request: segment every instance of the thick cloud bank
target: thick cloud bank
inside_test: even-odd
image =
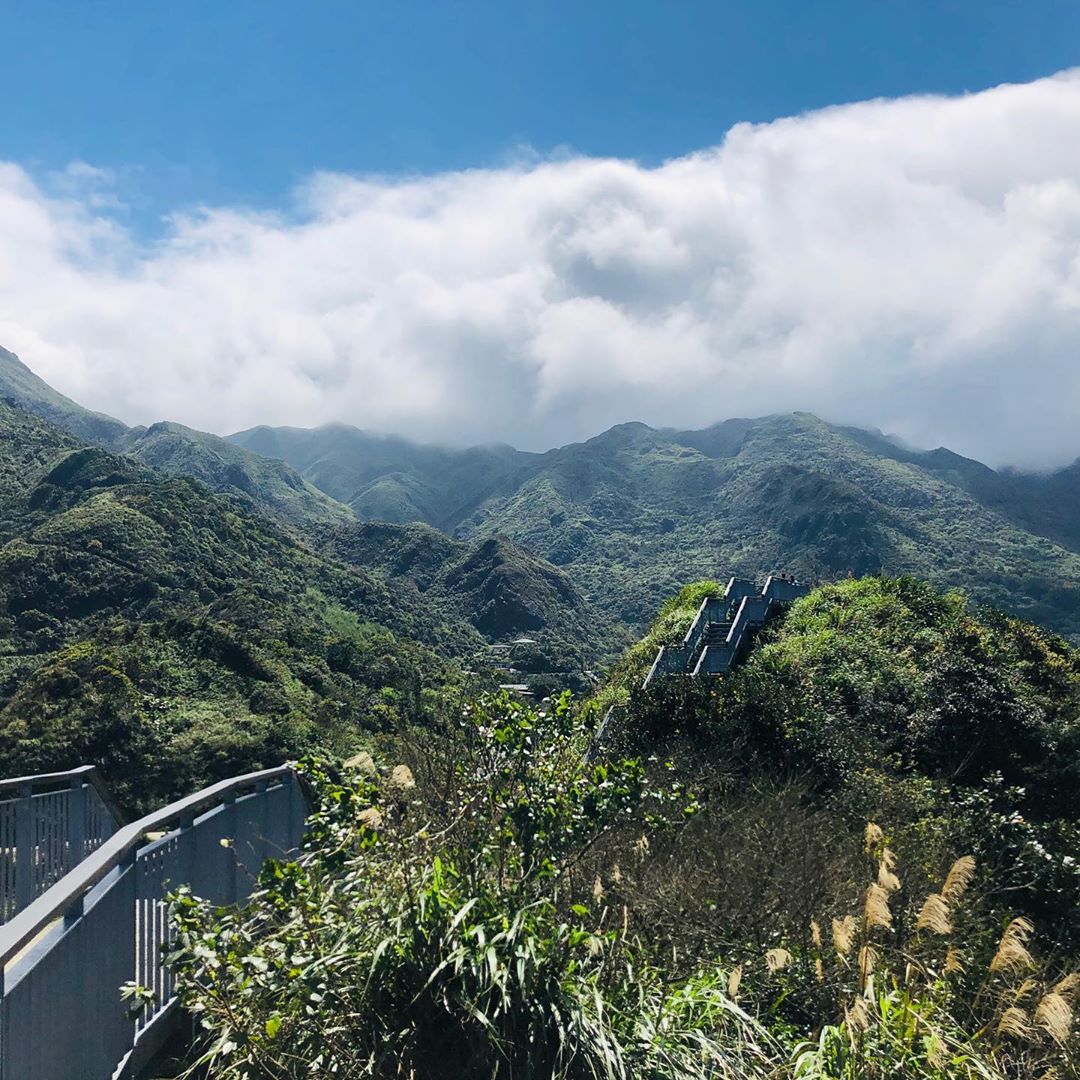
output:
[[[1080,455],[1080,70],[1025,85],[1005,86],[960,98],[912,98],[842,106],[760,126],[737,125],[719,146],[651,169],[625,161],[578,158],[401,180],[316,174],[279,216],[213,206],[174,217],[163,239],[147,250],[122,223],[107,177],[81,165],[42,186],[16,165],[0,166],[0,339],[48,381],[87,404],[139,423],[167,417],[220,433],[260,423],[310,425],[335,419],[426,439],[503,440],[535,448],[587,436],[624,419],[693,427],[731,416],[804,409],[835,419],[876,425],[923,445],[945,444],[994,463],[1052,464]]]

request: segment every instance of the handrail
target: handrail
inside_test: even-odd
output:
[[[127,823],[127,817],[115,804],[107,786],[104,782],[97,767],[93,765],[85,765],[59,772],[36,774],[26,776],[0,780],[0,794],[10,790],[17,791],[26,785],[36,788],[82,778],[94,789],[118,826]]]
[[[291,764],[226,779],[193,795],[181,799],[122,828],[45,892],[0,928],[0,974],[5,965],[54,921],[83,899],[87,892],[124,861],[125,857],[141,842],[146,833],[160,830],[165,826],[197,816],[198,812],[220,802],[221,797],[296,772]]]

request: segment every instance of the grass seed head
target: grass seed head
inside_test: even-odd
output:
[[[1072,1009],[1064,997],[1052,991],[1042,997],[1035,1010],[1034,1017],[1035,1024],[1049,1035],[1056,1042],[1061,1045],[1067,1042],[1071,1031],[1073,1018]]]
[[[944,936],[950,934],[953,928],[950,919],[949,905],[942,895],[936,893],[932,893],[927,896],[917,917],[916,926],[918,930],[926,930],[932,933]]]
[[[1013,1006],[1003,1011],[997,1027],[997,1034],[1005,1035],[1018,1040],[1030,1041],[1035,1034],[1028,1016],[1023,1009]]]
[[[856,921],[853,915],[846,915],[841,919],[833,918],[832,923],[832,937],[835,950],[839,957],[845,957],[850,954],[854,941],[856,929]]]
[[[872,883],[868,888],[864,908],[864,918],[868,928],[878,927],[889,931],[892,927],[892,914],[890,910],[888,901],[889,897],[887,892],[878,883]]]
[[[878,879],[879,886],[889,893],[898,891],[901,886],[900,880],[894,872],[896,861],[895,857],[890,849],[884,848],[879,862]]]
[[[973,856],[963,856],[954,862],[947,875],[942,890],[942,894],[949,903],[955,903],[966,891],[975,873],[976,864]]]
[[[767,967],[770,972],[776,972],[784,969],[791,963],[792,955],[789,951],[781,947],[775,947],[767,951],[765,955],[765,960]]]
[[[1032,925],[1026,918],[1020,917],[1011,921],[1006,928],[990,965],[991,972],[1020,973],[1034,966],[1032,957],[1026,946],[1033,929]]]

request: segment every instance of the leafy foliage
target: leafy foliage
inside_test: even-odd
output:
[[[646,823],[649,802],[662,795],[648,788],[641,762],[626,760],[588,768],[580,758],[584,730],[564,699],[550,713],[536,713],[503,697],[480,699],[465,712],[453,737],[458,753],[448,767],[415,778],[407,766],[345,784],[320,765],[311,769],[322,799],[299,864],[268,864],[250,909],[241,913],[215,912],[184,893],[173,903],[178,935],[171,961],[183,1002],[199,1018],[208,1042],[203,1060],[215,1077],[294,1077],[318,1071],[358,1077],[564,1077],[699,1076],[704,1065],[716,1076],[764,1076],[769,1036],[725,995],[716,976],[670,985],[595,896],[575,899],[575,869],[588,852],[618,829]]]

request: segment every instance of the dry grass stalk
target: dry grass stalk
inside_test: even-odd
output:
[[[367,807],[358,813],[357,818],[361,825],[372,830],[377,830],[383,825],[383,817],[380,811],[375,807]]]
[[[869,1025],[869,1018],[865,1003],[862,997],[858,995],[849,1006],[845,1005],[844,1010],[845,1023],[851,1029],[857,1031],[866,1031]]]
[[[1036,1034],[1030,1023],[1029,1018],[1022,1008],[1014,1006],[1004,1010],[997,1026],[997,1033],[1021,1040],[1029,1040]]]
[[[739,965],[732,970],[729,975],[727,985],[727,994],[733,1001],[737,1000],[743,973],[743,966]]]
[[[944,967],[945,974],[953,974],[962,972],[964,969],[963,956],[959,949],[953,946],[948,946]]]
[[[781,947],[775,947],[767,951],[765,955],[765,960],[767,967],[770,972],[774,972],[782,970],[790,964],[792,959],[792,954],[787,950]]]
[[[888,899],[888,894],[878,883],[873,883],[868,887],[864,909],[864,918],[868,928],[879,927],[883,929],[892,930],[892,914],[889,908]]]
[[[1012,920],[1006,928],[990,965],[991,972],[1004,972],[1019,973],[1034,966],[1034,962],[1026,946],[1028,940],[1033,930],[1032,924],[1026,919],[1020,917]]]
[[[963,856],[954,862],[947,875],[942,891],[942,896],[950,903],[954,903],[963,895],[974,876],[976,865],[973,856]]]
[[[845,957],[850,954],[854,941],[856,929],[856,921],[853,915],[847,915],[841,919],[833,918],[832,923],[832,937],[835,950],[840,957]]]
[[[932,933],[944,936],[952,933],[953,928],[950,919],[949,905],[941,894],[932,893],[927,896],[917,917],[916,926],[918,930],[927,930]]]
[[[820,926],[816,920],[811,920],[810,924],[812,940],[815,947],[819,950],[822,948],[822,938]]]
[[[1057,982],[1052,988],[1052,992],[1064,998],[1071,1006],[1080,988],[1080,976],[1076,973],[1070,973]]]
[[[874,823],[867,823],[864,834],[864,850],[868,853],[872,851],[876,846],[882,842],[884,838],[884,834],[880,827]]]
[[[1055,1041],[1062,1045],[1066,1043],[1071,1031],[1073,1018],[1072,1009],[1064,997],[1052,991],[1042,997],[1035,1010],[1034,1021],[1041,1028]]]
[[[605,892],[600,874],[597,874],[594,881],[592,892],[594,901],[599,902],[602,900]]]
[[[613,866],[610,874],[612,882],[616,885],[622,884],[623,877],[620,866],[616,862]]]
[[[869,945],[865,945],[859,950],[858,959],[860,975],[863,982],[875,971],[878,959],[878,955],[875,949]]]
[[[896,862],[895,855],[886,847],[882,852],[878,873],[878,885],[888,893],[897,892],[901,886],[900,880],[894,872]]]
[[[815,962],[815,974],[818,982],[822,985],[825,981],[825,972],[822,959],[818,957]]]

